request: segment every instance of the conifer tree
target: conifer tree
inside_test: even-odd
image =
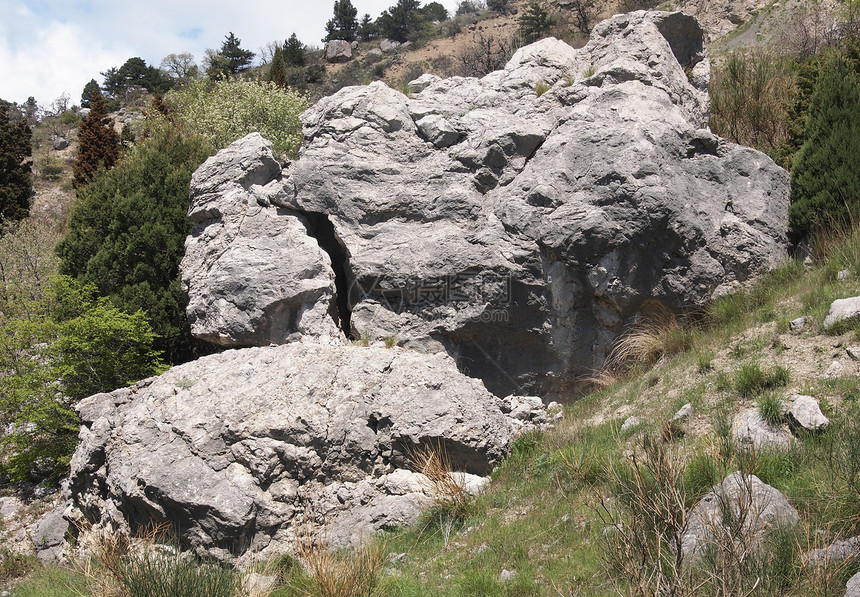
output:
[[[269,74],[269,80],[279,87],[284,88],[287,86],[287,77],[286,64],[283,51],[281,46],[277,45],[273,54]]]
[[[350,0],[334,0],[333,18],[327,22],[326,27],[327,35],[324,41],[339,40],[345,40],[351,42],[355,40],[356,32],[358,26],[357,19],[357,10],[352,4]]]
[[[107,115],[107,106],[102,94],[95,90],[92,95],[89,116],[81,122],[78,136],[79,144],[78,154],[73,167],[73,184],[77,189],[89,182],[100,168],[109,169],[115,165],[118,159],[120,143],[119,136],[113,127],[112,121]]]
[[[421,30],[425,17],[420,8],[419,0],[398,0],[397,4],[384,11],[376,21],[381,34],[388,38],[401,42],[406,42],[412,36]]]
[[[91,79],[85,86],[81,98],[81,108],[90,108],[93,95],[94,92],[100,92],[100,87],[95,79]]]
[[[860,79],[844,56],[834,55],[822,65],[811,99],[805,129],[805,142],[795,157],[791,175],[791,204],[789,212],[789,222],[793,236],[797,239],[821,226],[849,224],[852,217],[857,217],[860,211]]]
[[[250,68],[253,59],[255,55],[253,52],[241,48],[241,39],[237,38],[232,32],[229,32],[218,53],[215,53],[210,56],[210,62],[207,69],[207,74],[211,79],[216,80],[225,76],[234,76]]]
[[[283,57],[286,65],[294,67],[304,67],[306,64],[305,46],[297,37],[294,32],[285,43],[283,49]]]
[[[548,8],[539,0],[533,0],[524,11],[519,20],[519,31],[526,43],[531,43],[540,39],[546,35],[551,29],[555,25],[555,21],[550,14]]]
[[[29,203],[32,195],[31,164],[27,159],[31,154],[31,139],[32,131],[24,118],[12,123],[9,114],[11,104],[0,99],[0,220],[15,220],[25,218],[29,211]]]

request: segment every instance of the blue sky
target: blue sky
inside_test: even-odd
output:
[[[84,85],[93,78],[102,83],[101,72],[113,66],[120,66],[129,58],[137,55],[156,67],[170,53],[191,52],[199,62],[207,48],[218,49],[226,34],[231,31],[242,40],[242,46],[257,53],[269,42],[286,39],[294,31],[305,44],[320,45],[325,23],[331,17],[334,0],[248,0],[244,2],[213,0],[149,0],[145,2],[125,2],[121,0],[0,0],[0,98],[21,103],[33,95],[40,105],[48,106],[63,93],[68,93],[72,103],[79,103]],[[360,16],[367,12],[374,18],[397,0],[352,0]],[[452,12],[458,0],[439,0]]]

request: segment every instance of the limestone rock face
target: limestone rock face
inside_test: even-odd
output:
[[[338,329],[335,299],[335,277],[329,256],[309,233],[313,226],[308,215],[271,206],[261,185],[279,176],[282,169],[274,158],[270,143],[255,133],[238,141],[205,162],[193,175],[189,215],[194,225],[192,235],[187,238],[185,255],[181,264],[184,291],[189,298],[187,313],[192,332],[198,337],[220,346],[250,346],[283,343],[293,332],[339,344],[342,335]]]
[[[71,520],[85,518],[99,526],[133,531],[149,522],[173,522],[189,545],[217,557],[288,549],[298,532],[321,530],[333,546],[356,542],[382,527],[410,523],[432,502],[426,477],[410,471],[410,452],[420,448],[445,449],[452,463],[464,472],[463,485],[479,487],[482,482],[471,475],[486,475],[509,449],[514,433],[523,423],[502,413],[503,401],[489,393],[480,381],[461,374],[447,354],[427,355],[399,348],[334,346],[292,342],[281,346],[230,350],[183,365],[131,387],[89,397],[77,406],[84,424],[70,470]]]
[[[336,284],[320,294],[323,305],[306,309],[332,313],[332,293],[336,294],[340,327],[351,336],[395,337],[400,345],[453,355],[462,371],[479,378],[499,397],[513,393],[545,396],[577,389],[577,378],[601,365],[619,332],[654,308],[688,309],[781,262],[786,254],[788,175],[762,153],[726,142],[708,131],[708,64],[702,30],[693,18],[679,13],[639,12],[616,16],[596,26],[588,45],[578,50],[550,37],[519,50],[504,69],[479,79],[425,75],[413,82],[410,98],[380,83],[348,88],[321,100],[302,115],[305,143],[299,161],[248,188],[273,218],[324,218],[343,253],[331,261]],[[208,328],[197,323],[194,332],[230,345],[258,344],[285,334],[255,331],[253,322],[244,325],[248,342],[235,332],[216,289],[195,299],[208,268],[182,268],[191,299],[192,321],[213,322]],[[194,187],[192,213],[235,200],[239,215],[251,202],[246,187],[214,198]],[[198,249],[227,270],[232,236],[215,234],[221,249]],[[275,268],[303,269],[279,259],[259,278],[272,278]],[[269,328],[298,330],[298,326],[258,317]],[[306,239],[280,240],[276,242],[314,246]],[[189,248],[210,233],[197,230]],[[287,249],[297,259],[312,259],[298,250]],[[312,305],[302,295],[288,304]]]

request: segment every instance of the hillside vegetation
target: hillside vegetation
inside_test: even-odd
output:
[[[246,573],[158,549],[135,551],[119,537],[104,537],[91,558],[60,568],[40,565],[35,558],[0,546],[0,583],[19,595],[840,595],[860,564],[855,557],[809,565],[809,551],[860,535],[859,325],[853,323],[826,330],[822,323],[832,300],[860,295],[860,229],[857,222],[860,172],[860,53],[857,2],[843,0],[819,15],[801,10],[789,13],[791,38],[764,37],[755,48],[721,44],[712,75],[712,130],[728,139],[760,149],[792,172],[791,236],[808,261],[792,260],[760,281],[685,317],[664,314],[623,335],[606,367],[592,376],[593,392],[564,406],[552,430],[522,436],[483,494],[470,496],[442,473],[458,466],[438,453],[416,459],[416,467],[438,481],[436,505],[415,528],[393,530],[356,551],[334,552],[309,540],[295,559],[289,556],[254,566],[266,586],[253,585]],[[298,116],[313,99],[347,85],[382,79],[408,93],[408,81],[423,73],[480,75],[501,66],[523,39],[524,13],[538,31],[583,44],[590,22],[613,7],[583,3],[592,13],[538,12],[539,4],[492,2],[490,10],[464,1],[462,14],[413,31],[413,50],[370,57],[379,38],[360,39],[358,59],[326,68],[317,50],[273,77],[274,54],[259,68],[238,67],[214,82],[176,57],[173,89],[145,63],[112,70],[94,92],[106,94],[112,113],[105,125],[117,135],[116,163],[95,165],[84,180],[72,183],[86,113],[61,102],[39,118],[25,107],[4,105],[0,129],[15,146],[14,172],[15,194],[9,192],[0,232],[0,403],[0,480],[5,494],[48,495],[67,471],[79,425],[72,407],[81,397],[132,383],[211,350],[190,337],[177,269],[190,224],[185,216],[190,175],[209,155],[250,131],[266,131],[282,158],[296,157],[301,141]],[[693,507],[715,485],[735,471],[752,474],[785,494],[802,521],[790,530],[778,528],[756,544],[741,520],[697,559],[678,551]],[[750,409],[794,439],[782,450],[738,446],[732,435],[732,419]],[[785,402],[796,393],[815,397],[832,423],[826,430],[806,433],[789,426]],[[21,211],[20,185],[32,176],[36,191],[28,215]],[[137,542],[171,541],[158,528]],[[14,521],[0,521],[0,538],[7,538]],[[31,163],[19,149],[24,137],[31,143]],[[38,513],[47,501],[34,500],[31,513]],[[230,70],[230,63],[216,60],[210,66]],[[674,417],[688,403],[693,414]],[[790,323],[805,316],[802,328]]]

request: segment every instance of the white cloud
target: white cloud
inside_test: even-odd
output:
[[[79,103],[83,86],[92,78],[102,83],[101,72],[113,66],[121,66],[129,57],[140,56],[149,64],[158,66],[162,58],[171,53],[190,52],[200,61],[206,48],[219,48],[226,34],[231,31],[242,40],[242,46],[256,53],[270,41],[287,39],[294,31],[305,44],[320,46],[326,21],[331,18],[334,0],[258,0],[254,2],[212,2],[208,0],[152,0],[146,3],[129,3],[104,0],[77,1],[49,0],[25,4],[8,0],[0,0],[0,14],[9,15],[0,21],[0,98],[21,103],[32,95],[45,106],[64,93],[68,93],[73,103]],[[383,10],[394,4],[397,0],[352,0],[360,16],[366,13],[375,18]],[[455,9],[458,0],[442,0],[448,10]]]

